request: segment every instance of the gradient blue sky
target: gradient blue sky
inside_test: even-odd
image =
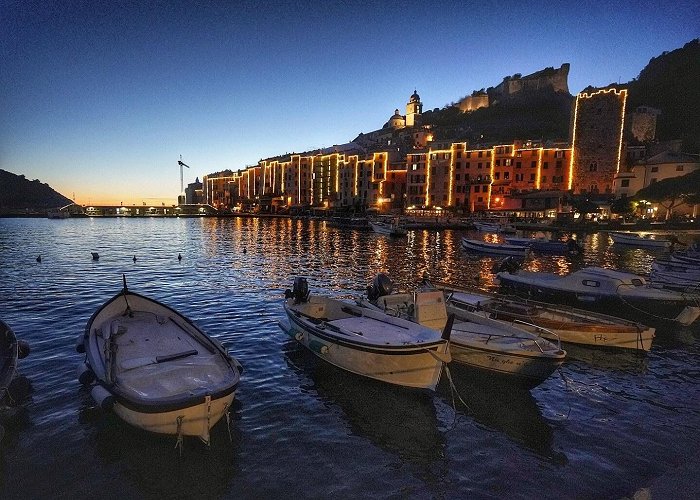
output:
[[[700,4],[696,1],[543,2],[521,1],[444,2],[440,1],[252,2],[0,1],[0,168],[44,182],[80,203],[175,203],[180,189],[178,155],[193,168],[185,171],[185,183],[219,170],[243,168],[265,157],[348,142],[358,134],[380,128],[397,107],[403,112],[409,96],[417,88],[426,110],[444,106],[477,89],[498,84],[504,76],[570,63],[569,85],[572,95],[589,85],[598,86],[634,78],[652,57],[680,47],[700,35]]]

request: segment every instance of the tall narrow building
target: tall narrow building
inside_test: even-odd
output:
[[[410,97],[409,101],[406,106],[406,127],[412,127],[421,124],[422,104],[416,90],[414,92]]]
[[[590,193],[595,194],[613,194],[613,178],[620,168],[627,90],[610,88],[594,91],[579,93],[574,104],[572,135],[573,152],[570,164],[569,188],[576,194]]]

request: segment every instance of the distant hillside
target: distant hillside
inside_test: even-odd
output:
[[[465,140],[473,144],[479,143],[510,142],[514,139],[568,140],[569,126],[573,97],[565,92],[557,92],[551,89],[545,89],[510,96],[487,108],[483,108],[467,113],[462,113],[458,107],[452,106],[425,112],[423,116],[423,123],[435,126],[436,139]]]
[[[61,207],[71,203],[73,201],[55,191],[49,186],[37,180],[29,181],[22,175],[17,175],[0,169],[0,211],[9,211],[21,209],[38,210],[44,210]]]
[[[685,152],[700,153],[700,39],[695,39],[681,48],[669,52],[665,52],[658,57],[652,58],[636,79],[627,84],[630,90],[628,105],[633,109],[640,105],[646,105],[662,110],[657,120],[657,138],[661,140],[682,139]]]

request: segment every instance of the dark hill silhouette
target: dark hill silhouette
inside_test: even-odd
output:
[[[439,110],[428,111],[423,114],[423,123],[433,125],[435,129],[436,139],[466,140],[472,144],[480,143],[509,142],[515,139],[538,139],[558,141],[566,141],[569,134],[569,127],[573,98],[570,94],[563,92],[556,92],[550,89],[536,91],[522,92],[500,101],[496,104],[487,108],[483,108],[464,114],[456,106],[449,106]]]
[[[61,207],[73,203],[70,199],[53,190],[49,185],[42,183],[38,180],[29,181],[22,175],[17,175],[7,171],[0,169],[0,211],[25,210],[38,211]]]
[[[682,138],[684,151],[694,153],[700,152],[700,80],[700,39],[695,39],[678,49],[664,53],[657,57],[652,58],[636,79],[628,83],[629,91],[628,105],[633,109],[641,105],[647,105],[661,110],[661,114],[657,119],[657,138],[662,141]]]

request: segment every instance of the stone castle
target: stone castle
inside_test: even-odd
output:
[[[517,94],[546,89],[550,89],[557,92],[569,93],[568,78],[570,63],[563,63],[559,69],[549,67],[524,77],[519,74],[505,77],[499,85],[486,91],[477,91],[459,101],[456,105],[463,112],[468,112],[492,105],[501,100]]]

